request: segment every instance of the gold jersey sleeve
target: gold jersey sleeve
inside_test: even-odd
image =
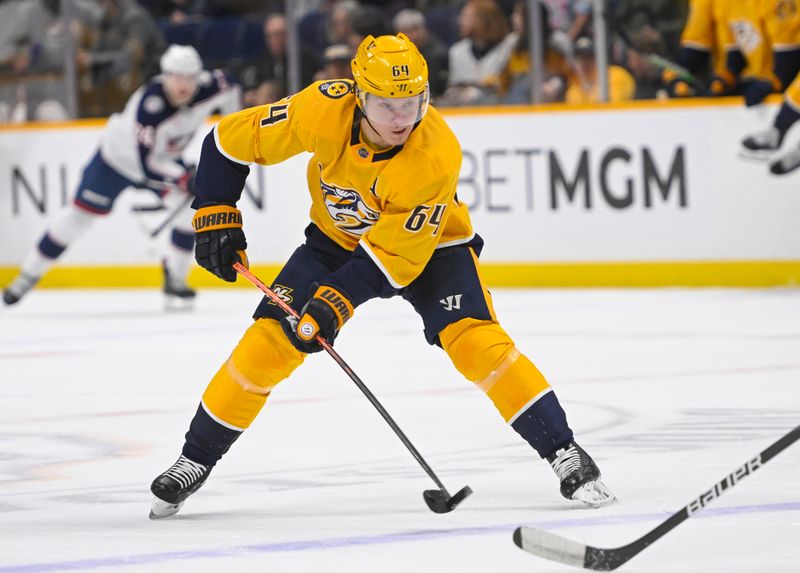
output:
[[[352,82],[348,80],[328,80],[314,83],[298,93],[273,104],[244,110],[226,117],[216,127],[215,142],[220,153],[236,163],[272,165],[304,152],[310,153],[306,174],[312,202],[310,216],[313,223],[337,244],[351,251],[361,245],[392,286],[398,288],[406,286],[420,274],[436,248],[467,242],[474,236],[467,208],[455,198],[461,163],[461,148],[455,136],[437,110],[431,106],[403,146],[375,150],[364,138],[360,129],[361,114],[356,105]]]
[[[681,46],[687,47],[699,50],[710,51],[716,46],[715,38],[715,24],[713,11],[714,5],[714,0],[690,0],[688,16],[681,35]]]
[[[773,51],[788,51],[800,48],[800,0],[762,0],[763,17],[766,29]]]
[[[764,4],[768,0],[739,0],[726,3],[722,16],[725,23],[723,44],[727,47],[737,47],[746,58],[746,66],[740,75],[744,79],[757,79],[771,82],[776,88],[780,88],[780,82],[773,72],[773,54],[764,20]]]

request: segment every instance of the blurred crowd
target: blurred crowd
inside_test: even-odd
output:
[[[0,122],[64,119],[70,115],[65,107],[64,74],[73,64],[78,117],[101,117],[120,110],[131,93],[158,70],[158,59],[169,44],[190,44],[199,51],[207,68],[221,68],[242,85],[244,106],[275,102],[291,89],[287,57],[288,33],[283,0],[69,0],[71,14],[64,14],[65,0],[0,0]],[[438,106],[527,104],[534,100],[527,0],[292,0],[300,49],[299,88],[317,79],[350,77],[350,58],[363,36],[402,32],[417,44],[429,63],[431,92]],[[613,102],[633,99],[746,93],[747,69],[739,79],[729,74],[722,89],[713,89],[727,58],[720,34],[712,32],[705,46],[686,35],[690,15],[696,19],[701,7],[725,3],[738,6],[782,3],[775,0],[605,0],[608,99]],[[600,102],[592,0],[541,0],[538,35],[544,52],[540,101],[576,103]],[[784,90],[787,79],[760,78],[760,96]],[[797,0],[781,0],[796,11]]]

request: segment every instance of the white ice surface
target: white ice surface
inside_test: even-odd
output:
[[[594,456],[620,503],[598,511],[574,507],[560,497],[553,473],[501,419],[488,399],[453,369],[444,353],[423,341],[420,320],[403,300],[374,301],[357,310],[335,347],[373,391],[452,493],[468,483],[476,493],[450,514],[435,515],[423,504],[422,493],[432,482],[360,392],[326,354],[313,356],[274,392],[262,414],[214,470],[206,486],[188,501],[176,519],[148,521],[150,481],[175,460],[204,386],[244,331],[259,294],[249,290],[201,291],[195,312],[165,314],[157,291],[35,291],[16,307],[0,311],[0,571],[309,572],[543,573],[573,570],[519,551],[510,539],[519,524],[535,525],[590,545],[616,547],[639,537],[800,422],[800,290],[497,290],[494,301],[502,323],[555,388],[580,443]],[[800,572],[800,444],[795,445],[622,567],[627,572]]]

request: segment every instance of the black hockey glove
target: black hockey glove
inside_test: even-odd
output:
[[[248,261],[245,251],[247,244],[242,227],[242,217],[240,211],[234,207],[227,205],[204,205],[198,209],[194,216],[192,223],[195,230],[195,259],[199,265],[220,278],[228,282],[235,282],[238,275],[231,265],[237,261],[248,267]]]
[[[280,322],[289,340],[295,348],[305,353],[315,353],[324,349],[316,339],[320,335],[328,344],[332,345],[339,331],[346,321],[352,316],[354,309],[347,295],[332,287],[313,283],[311,289],[315,294],[302,308],[299,319],[289,316]]]

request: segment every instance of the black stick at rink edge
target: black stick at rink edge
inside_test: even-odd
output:
[[[424,490],[423,498],[430,509],[436,513],[446,513],[451,511],[462,501],[472,493],[471,487],[466,486],[451,496],[441,481],[421,455],[382,405],[346,362],[341,357],[321,336],[317,336],[316,340],[345,372],[373,405],[421,466],[438,487],[438,490]],[[298,313],[243,265],[237,262],[232,265],[235,270],[260,290],[286,313],[298,319]]]
[[[582,544],[541,529],[523,526],[516,529],[513,535],[513,542],[523,550],[551,560],[591,570],[608,571],[618,568],[674,528],[694,515],[712,501],[763,466],[771,459],[800,439],[800,425],[786,434],[770,446],[735,470],[652,530],[629,544],[615,548],[603,549]]]

